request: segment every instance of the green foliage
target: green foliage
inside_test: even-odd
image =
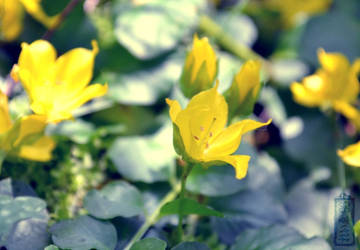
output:
[[[171,167],[174,161],[174,152],[170,145],[172,134],[172,130],[170,125],[166,125],[155,134],[150,136],[145,136],[123,137],[116,140],[109,150],[109,157],[114,163],[118,171],[127,178],[134,181],[141,181],[149,183],[157,181],[164,181],[169,179],[172,171]]]
[[[60,249],[56,246],[54,245],[50,245],[48,246],[43,250],[58,250]]]
[[[139,241],[134,244],[130,249],[131,250],[144,250],[142,249],[151,250],[165,250],[166,248],[166,242],[156,238],[146,238],[144,239]]]
[[[286,226],[274,225],[274,226],[251,230],[246,231],[237,239],[236,243],[232,246],[231,250],[259,249],[260,250],[270,249],[274,250],[287,249],[322,249],[324,250],[331,249],[327,242],[323,239],[319,237],[315,237],[308,239],[300,234],[295,230],[291,228]]]
[[[201,0],[183,0],[180,6],[176,0],[163,1],[157,0],[144,5],[134,6],[126,6],[125,4],[118,6],[116,14],[115,29],[114,31],[118,41],[128,49],[135,56],[142,59],[151,59],[174,48],[183,37],[190,34],[191,29],[196,25],[201,9],[204,8],[205,1]],[[146,33],[146,39],[144,39],[144,33]]]
[[[114,250],[117,240],[117,236],[116,231],[113,225],[109,222],[97,220],[91,217],[87,216],[82,216],[72,220],[64,220],[53,225],[50,230],[52,234],[52,239],[56,245],[62,248],[69,248],[73,250],[86,250],[94,248],[100,250]]]
[[[210,250],[205,244],[197,242],[183,242],[171,249],[174,250]]]
[[[223,217],[223,214],[207,206],[203,205],[199,203],[194,200],[186,198],[182,198],[184,199],[177,199],[170,202],[169,202],[162,207],[160,211],[160,216],[173,215],[181,214],[182,215],[186,215],[195,214],[205,216],[214,216]]]
[[[36,197],[27,196],[35,194],[33,190],[27,186],[20,183],[15,183],[8,179],[0,181],[0,244],[10,249],[23,249],[31,245],[34,250],[42,249],[48,244],[48,237],[47,226],[49,217],[46,208],[46,202]]]
[[[119,216],[127,217],[131,217],[137,215],[142,214],[144,210],[143,198],[140,192],[136,188],[129,184],[123,181],[117,181],[108,184],[99,191],[95,190],[91,190],[84,198],[84,208],[88,210],[90,214],[97,218],[104,219],[110,219]]]

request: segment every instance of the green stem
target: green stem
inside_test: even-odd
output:
[[[135,242],[136,242],[142,238],[142,237],[147,231],[150,227],[156,223],[161,207],[165,204],[175,199],[180,191],[180,183],[176,183],[172,190],[162,199],[157,207],[150,217],[147,218],[145,222],[133,237],[124,249],[125,250],[129,250]]]
[[[346,179],[345,166],[343,162],[340,157],[338,157],[337,164],[337,171],[339,180],[339,184],[343,192],[345,191],[346,187]],[[338,123],[336,113],[333,114],[334,129],[336,144],[336,149],[339,149],[343,147],[342,138],[342,132],[341,128]]]
[[[179,197],[180,201],[185,198],[186,181],[193,167],[194,166],[190,164],[186,164],[183,169],[181,180],[181,189]],[[181,211],[182,211],[182,203],[180,202],[179,208],[180,212],[178,216],[179,219],[178,224],[178,237],[179,241],[182,241],[183,235],[184,235],[182,226],[183,222],[183,217],[184,217]]]
[[[6,157],[6,153],[5,152],[0,150],[0,176],[2,171],[2,166],[4,161]]]
[[[199,28],[205,33],[212,37],[225,49],[242,59],[248,60],[251,59],[259,59],[266,63],[266,59],[261,56],[254,51],[246,45],[239,43],[233,39],[233,37],[223,30],[224,29],[213,20],[209,17],[204,15],[200,19]]]

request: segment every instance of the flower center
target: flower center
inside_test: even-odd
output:
[[[204,126],[200,126],[200,131],[206,133],[201,133],[201,135],[197,136],[198,135],[193,135],[193,137],[198,143],[199,148],[203,149],[205,148],[206,150],[209,146],[209,141],[213,136],[213,132],[211,131],[215,123],[216,119],[216,117],[213,117],[213,118],[210,125],[206,131],[205,131]]]

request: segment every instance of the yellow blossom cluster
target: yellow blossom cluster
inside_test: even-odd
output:
[[[0,93],[0,150],[7,155],[15,155],[32,160],[43,161],[47,161],[51,159],[51,152],[55,145],[54,141],[49,137],[44,135],[45,126],[49,123],[55,123],[72,118],[72,111],[91,99],[104,95],[107,91],[107,85],[95,84],[88,86],[92,78],[95,57],[98,52],[98,47],[96,41],[92,41],[93,49],[76,48],[57,58],[56,51],[54,47],[48,42],[43,40],[37,40],[30,44],[23,43],[18,63],[13,68],[11,74],[14,80],[20,80],[30,99],[30,106],[34,114],[22,117],[13,122],[10,116],[8,105],[8,98],[4,93]]]
[[[44,11],[41,6],[41,0],[0,0],[0,39],[7,41],[12,41],[18,37],[23,28],[23,18],[26,10],[31,16],[35,19],[41,23],[48,28],[50,28],[55,25],[59,18],[58,16],[49,17]]]
[[[352,65],[343,54],[337,53],[328,53],[321,49],[318,52],[318,57],[321,67],[312,75],[305,77],[301,83],[295,82],[291,85],[291,89],[295,101],[307,107],[318,107],[324,109],[332,109],[340,113],[350,120],[359,131],[360,129],[360,111],[356,108],[357,100],[360,90],[358,76],[360,72],[360,59],[355,60]],[[339,150],[338,154],[347,164],[360,167],[360,145],[359,143],[351,145],[344,150]]]
[[[220,82],[217,81],[214,87],[212,87],[217,73],[217,63],[216,54],[209,43],[207,37],[200,39],[195,35],[192,49],[187,55],[181,79],[181,88],[185,96],[192,97],[186,108],[182,109],[178,101],[174,100],[166,99],[166,101],[170,107],[169,114],[174,126],[174,147],[176,151],[187,162],[193,164],[200,164],[206,168],[213,165],[219,165],[230,164],[235,168],[236,178],[241,179],[246,177],[250,156],[246,155],[232,155],[238,149],[243,134],[269,124],[271,120],[263,123],[248,119],[243,120],[232,124],[226,128],[229,118],[229,110],[228,103],[233,114],[237,113],[241,113],[244,107],[253,106],[261,87],[260,77],[261,63],[257,61],[250,60],[243,65],[239,72],[235,75],[231,86],[224,96],[217,91]]]

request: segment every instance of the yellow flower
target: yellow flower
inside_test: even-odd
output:
[[[38,21],[44,25],[49,28],[53,26],[58,20],[59,16],[50,17],[46,15],[44,11],[41,6],[41,0],[0,0],[0,32],[2,40],[11,41],[15,39],[19,36],[22,29],[23,23],[24,9]]]
[[[359,121],[357,121],[360,116],[357,110],[352,106],[356,101],[359,91],[359,82],[357,76],[360,71],[360,59],[358,59],[351,65],[347,58],[343,55],[339,53],[327,53],[321,49],[318,52],[318,57],[322,67],[314,74],[304,78],[302,83],[298,83],[296,82],[291,85],[291,91],[296,102],[305,106],[310,107],[331,108],[341,113],[360,127]]]
[[[59,121],[72,118],[72,111],[79,107],[91,99],[102,96],[107,92],[107,85],[96,84],[88,85],[92,77],[95,57],[98,52],[98,47],[96,41],[92,41],[93,49],[77,48],[69,51],[56,59],[56,50],[49,42],[42,40],[38,40],[30,44],[24,43],[23,42],[18,64],[14,69],[30,98],[31,108],[36,114],[47,116],[47,122],[59,122]]]
[[[260,77],[261,65],[260,61],[249,60],[242,66],[240,70],[235,76],[233,80],[230,88],[226,91],[225,96],[227,101],[229,105],[229,109],[230,117],[233,117],[235,115],[249,115],[253,111],[253,107],[257,99],[261,86]]]
[[[217,64],[217,60],[215,52],[209,43],[207,36],[200,39],[195,33],[193,41],[193,47],[191,51],[187,54],[182,74],[180,80],[180,86],[182,91],[186,97],[190,98],[201,91],[211,88],[215,79],[217,72],[218,65]]]
[[[46,124],[46,120],[45,117],[37,115],[30,115],[22,118],[13,124],[10,118],[8,106],[7,96],[0,91],[0,150],[5,152],[9,155],[15,155],[24,158],[37,161],[49,161],[51,158],[51,153],[55,146],[54,141],[49,137],[43,135]]]
[[[195,95],[190,101],[186,108],[183,111],[180,105],[176,100],[166,99],[170,109],[169,113],[174,126],[174,147],[178,154],[182,155],[185,160],[196,163],[199,163],[206,167],[217,164],[230,164],[235,168],[236,174],[236,178],[240,179],[246,176],[250,156],[244,155],[232,155],[239,147],[242,135],[250,131],[269,124],[271,120],[266,123],[262,123],[248,119],[233,124],[226,128],[228,113],[228,106],[223,96],[217,92],[218,82],[215,87]]]
[[[353,144],[348,146],[343,150],[338,150],[338,154],[345,163],[351,166],[358,167],[360,167],[360,141],[355,144]]]
[[[305,17],[322,13],[326,11],[330,6],[333,0],[268,0],[265,2],[268,7],[277,11],[280,13],[282,21],[285,27],[289,28],[294,26]]]

